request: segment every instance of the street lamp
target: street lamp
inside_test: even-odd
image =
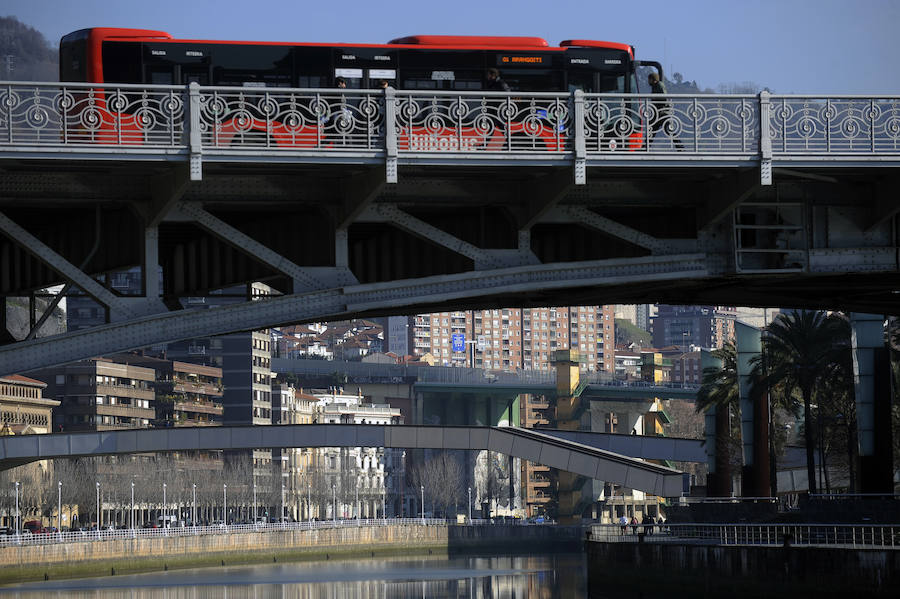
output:
[[[468,518],[469,524],[471,524],[472,516],[472,504],[471,491],[471,487],[468,487]]]
[[[228,526],[227,519],[227,484],[223,484],[223,520],[226,531],[227,531],[227,524]]]
[[[16,531],[17,543],[21,543],[20,534],[21,530],[21,526],[19,508],[19,488],[20,484],[17,480],[15,483],[16,502],[15,521]]]
[[[197,530],[196,509],[196,484],[192,484],[192,525],[195,531]]]
[[[310,523],[312,519],[311,512],[311,483],[308,483],[308,487],[307,508],[307,519]]]
[[[421,492],[421,513],[422,523],[424,526],[425,522],[424,507],[425,507],[424,500],[424,486],[423,484],[420,488]]]
[[[257,526],[258,515],[257,502],[257,486],[254,481],[253,488],[253,520],[254,528],[258,527]]]
[[[134,481],[131,481],[131,522],[132,536],[134,537],[136,533],[135,530],[135,514],[134,495],[134,491],[135,485]]]
[[[336,521],[336,489],[334,484],[332,485],[333,495],[333,521]]]
[[[284,504],[285,486],[282,481],[281,488],[281,504],[280,517],[283,529],[286,525],[285,520],[285,509]]]
[[[97,515],[97,538],[100,539],[100,526],[101,522],[100,507],[100,484],[98,480],[96,483],[96,493]]]
[[[359,494],[359,484],[357,484],[356,487],[356,514],[357,526],[361,525],[360,524],[359,515],[360,517],[359,511],[360,513]]]
[[[61,481],[58,481],[58,519],[57,517],[58,527],[57,525],[60,540],[62,539],[61,535],[62,531],[61,526],[61,489],[62,485]]]
[[[167,485],[164,481],[163,485],[163,516],[164,536],[168,536],[168,521],[167,506],[166,495]]]

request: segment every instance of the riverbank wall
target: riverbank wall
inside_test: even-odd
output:
[[[409,555],[509,551],[526,551],[539,547],[543,550],[580,550],[584,532],[579,527],[525,526],[429,526],[408,524],[403,525],[325,528],[317,529],[256,532],[252,531],[210,535],[160,536],[129,539],[90,540],[56,544],[11,546],[0,548],[0,584],[31,580],[84,577],[181,568],[302,560],[326,560],[359,556]]]
[[[647,596],[654,596],[657,591],[671,598],[684,597],[777,598],[896,597],[900,586],[900,551],[846,547],[776,547],[722,546],[640,543],[610,543],[587,541],[585,545],[587,556],[589,597],[607,597],[612,592],[625,589],[638,589]]]

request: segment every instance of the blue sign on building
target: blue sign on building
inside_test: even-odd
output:
[[[458,333],[452,335],[452,351],[457,352],[465,352],[465,335]]]

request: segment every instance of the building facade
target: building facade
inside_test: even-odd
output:
[[[61,403],[54,415],[54,431],[96,431],[143,428],[151,427],[156,417],[156,406],[154,385],[156,374],[153,369],[117,363],[99,358],[72,363],[61,367],[35,372],[34,377],[48,384],[46,393]]]

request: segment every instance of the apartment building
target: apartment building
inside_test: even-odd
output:
[[[156,417],[156,406],[154,384],[157,373],[151,368],[115,363],[106,359],[96,358],[73,363],[60,367],[38,371],[32,375],[47,384],[46,394],[60,402],[60,406],[54,413],[54,430],[75,431],[99,431],[150,427]]]
[[[551,370],[552,352],[558,349],[579,349],[583,357],[581,368],[585,373],[614,372],[614,305],[573,307],[521,309],[514,308],[420,314],[410,318],[414,356],[431,354],[438,365],[459,366],[499,370]]]
[[[653,347],[659,348],[678,346],[686,349],[692,345],[703,348],[722,348],[727,341],[734,339],[735,322],[737,317],[737,308],[732,306],[681,306],[659,305],[657,314],[652,320]]]

